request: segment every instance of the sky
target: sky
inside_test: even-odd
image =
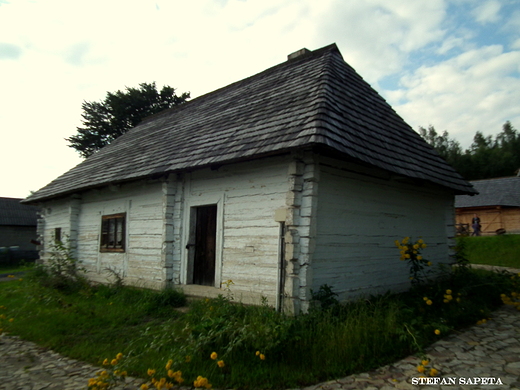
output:
[[[65,139],[75,134],[81,123],[83,101],[102,101],[107,93],[155,81],[159,89],[165,84],[176,88],[177,93],[190,92],[192,99],[286,61],[287,55],[303,48],[313,50],[336,43],[346,61],[381,94],[400,116],[415,130],[433,125],[439,133],[445,130],[465,148],[469,147],[476,132],[495,136],[508,119],[520,131],[520,0],[131,0],[0,0],[0,197],[26,197],[82,161]]]

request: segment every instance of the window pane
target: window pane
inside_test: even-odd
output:
[[[100,249],[104,251],[114,251],[123,252],[125,245],[124,246],[125,238],[125,224],[126,214],[117,214],[105,216],[102,216],[101,232],[100,243]]]
[[[118,248],[122,248],[123,246],[123,218],[118,218],[116,221],[116,241],[115,246]]]

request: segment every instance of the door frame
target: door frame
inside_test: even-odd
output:
[[[197,207],[208,206],[217,206],[216,221],[215,266],[215,270],[214,287],[220,288],[221,283],[223,240],[223,194],[214,195],[202,195],[194,199],[190,199],[186,200],[183,215],[183,230],[181,246],[181,254],[182,258],[181,265],[181,284],[188,284],[188,268],[190,264],[190,253],[194,252],[189,250],[186,247],[189,242],[192,230],[195,226],[196,220],[195,216]]]

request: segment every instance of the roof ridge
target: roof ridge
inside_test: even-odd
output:
[[[140,125],[159,118],[162,116],[167,116],[173,113],[173,112],[182,110],[194,104],[200,103],[200,101],[208,99],[217,94],[221,93],[225,90],[248,82],[252,79],[258,77],[263,74],[267,75],[268,74],[275,71],[279,68],[287,66],[293,66],[302,61],[307,61],[313,58],[318,57],[327,52],[336,52],[343,58],[335,42],[328,45],[301,55],[295,58],[287,60],[271,67],[240,80],[236,81],[212,91],[203,94],[193,99],[164,110],[146,117],[138,124]]]

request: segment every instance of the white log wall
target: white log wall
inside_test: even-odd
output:
[[[344,299],[357,295],[366,295],[409,287],[409,269],[406,262],[400,261],[399,251],[393,242],[408,236],[415,240],[423,238],[428,246],[423,252],[423,257],[436,264],[448,261],[450,240],[453,236],[453,194],[432,186],[421,186],[396,180],[389,175],[374,171],[368,176],[355,172],[361,169],[344,163],[343,170],[333,166],[331,161],[322,158],[317,216],[317,226],[316,247],[313,257],[313,278],[312,289],[317,292],[321,285],[327,284]]]
[[[250,303],[260,303],[262,297],[267,297],[269,305],[276,305],[280,240],[280,223],[273,218],[277,209],[286,209],[285,260],[285,306],[291,313],[307,309],[311,289],[317,291],[322,284],[329,284],[344,300],[355,295],[364,295],[409,287],[408,270],[405,262],[401,262],[394,241],[409,235],[414,240],[422,237],[429,246],[423,252],[424,257],[435,263],[447,262],[454,224],[453,194],[434,186],[411,183],[383,172],[358,166],[307,152],[173,175],[154,181],[144,181],[85,192],[67,199],[45,202],[43,211],[44,258],[48,258],[49,243],[53,241],[54,228],[59,228],[73,240],[78,259],[94,281],[105,283],[109,280],[109,267],[125,279],[126,283],[145,287],[160,288],[171,283],[182,286],[188,293],[210,296],[227,293],[221,289],[225,281],[232,280],[231,292],[235,299]],[[214,287],[186,285],[188,252],[185,248],[188,240],[190,207],[217,204],[217,261]],[[103,253],[99,250],[101,216],[126,212],[126,251],[122,253]]]
[[[187,252],[185,248],[187,241],[186,229],[188,225],[189,208],[213,203],[223,210],[217,214],[223,218],[220,225],[221,230],[217,231],[217,241],[222,246],[216,250],[220,252],[221,264],[217,264],[217,272],[215,283],[217,291],[206,288],[188,287],[186,291],[197,293],[197,291],[210,295],[223,292],[220,288],[222,283],[232,279],[234,284],[230,288],[235,299],[249,303],[260,303],[262,297],[266,297],[270,305],[274,306],[276,301],[279,237],[279,223],[274,220],[275,209],[285,206],[287,191],[287,174],[288,158],[282,157],[220,167],[217,171],[208,169],[194,172],[186,176],[185,193],[183,240],[180,244],[180,258],[176,259],[182,270],[187,260]]]

